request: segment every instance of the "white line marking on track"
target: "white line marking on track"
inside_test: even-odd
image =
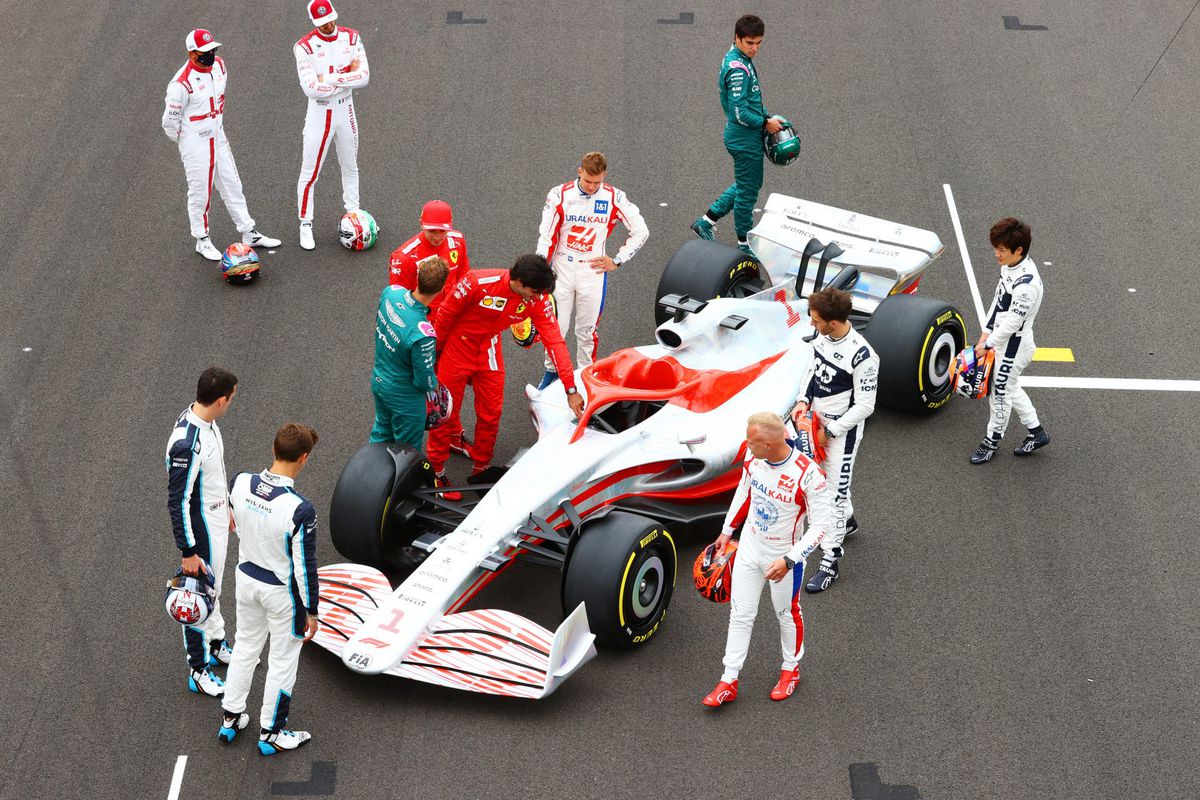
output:
[[[971,290],[981,330],[983,326],[985,313],[973,269],[967,249],[961,224],[950,184],[943,184],[944,191],[968,281]]]
[[[1131,379],[1115,378],[1093,378],[1059,377],[1023,375],[1019,378],[1021,387],[1128,390],[1200,392],[1200,380]]]
[[[187,755],[179,755],[176,762],[167,800],[178,800],[187,760]]]

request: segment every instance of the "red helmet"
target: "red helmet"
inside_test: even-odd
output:
[[[825,449],[820,443],[817,432],[821,425],[820,418],[809,409],[797,419],[792,419],[797,435],[795,441],[798,448],[808,457],[819,463],[823,463],[825,458]]]
[[[423,229],[439,230],[448,231],[452,229],[452,210],[449,204],[440,200],[431,200],[424,205],[421,213],[420,222]]]
[[[732,569],[738,545],[736,540],[730,540],[721,552],[717,553],[715,543],[709,545],[699,554],[694,564],[693,574],[696,587],[701,596],[708,600],[719,604],[728,602],[730,597]]]

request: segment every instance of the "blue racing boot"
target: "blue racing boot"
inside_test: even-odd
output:
[[[225,743],[231,743],[234,739],[238,731],[246,728],[249,721],[249,713],[231,714],[228,712],[223,712],[223,716],[222,725],[218,732],[218,739]]]
[[[209,666],[213,667],[223,665],[228,665],[231,660],[233,651],[231,646],[226,639],[210,641]]]
[[[547,388],[553,383],[559,379],[557,372],[548,369],[544,374],[542,379],[538,387],[539,391],[544,390]]]
[[[1032,454],[1036,450],[1049,444],[1051,439],[1048,434],[1041,425],[1034,428],[1029,429],[1026,437],[1021,444],[1012,452],[1016,456],[1027,456]]]
[[[294,731],[286,729],[275,732],[260,728],[260,739],[258,743],[258,748],[261,755],[269,756],[285,750],[294,750],[310,741],[312,737],[307,731]]]
[[[826,555],[822,559],[818,568],[805,584],[804,588],[807,593],[819,593],[829,588],[833,581],[837,579],[839,573],[838,566],[838,558]]]
[[[712,222],[705,216],[701,216],[690,226],[690,230],[696,234],[701,239],[712,241],[715,239],[714,226]]]

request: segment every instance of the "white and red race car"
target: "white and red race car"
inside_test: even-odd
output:
[[[813,355],[805,296],[830,282],[852,292],[855,320],[881,355],[880,402],[914,410],[935,410],[951,396],[950,362],[966,340],[959,312],[944,303],[912,295],[924,269],[944,248],[931,232],[774,194],[751,240],[762,262],[714,242],[690,241],[671,258],[660,281],[656,343],[619,351],[580,371],[576,379],[587,401],[581,420],[573,419],[560,382],[543,391],[525,387],[538,437],[495,482],[461,487],[467,500],[450,503],[432,491],[428,463],[403,445],[366,445],[353,456],[337,482],[329,518],[336,549],[354,562],[321,567],[321,619],[316,641],[359,673],[385,673],[461,689],[517,697],[542,698],[596,654],[595,644],[629,648],[648,642],[661,627],[677,575],[676,534],[681,527],[721,519],[738,478],[747,416],[766,409],[785,415],[793,405]],[[554,632],[508,611],[462,609],[469,599],[518,558],[560,569],[564,620]],[[407,573],[396,588],[378,567]]]

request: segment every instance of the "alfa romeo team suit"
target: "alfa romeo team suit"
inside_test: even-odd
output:
[[[375,407],[375,420],[370,436],[370,442],[402,442],[410,445],[419,452],[423,450],[427,412],[427,400],[438,388],[435,365],[436,357],[436,339],[434,327],[428,320],[429,308],[417,300],[410,291],[402,286],[389,286],[382,291],[377,314],[374,370],[372,376],[372,391]]]
[[[577,350],[577,365],[581,368],[594,362],[598,347],[598,323],[604,307],[608,273],[593,271],[591,261],[605,255],[606,240],[619,221],[630,234],[613,259],[618,266],[627,263],[646,242],[649,232],[637,206],[630,202],[624,192],[606,183],[593,194],[585,194],[577,179],[552,188],[547,196],[542,216],[536,252],[548,260],[556,274],[555,305],[560,332],[565,339],[574,315]],[[552,369],[552,362],[547,358],[546,369]]]
[[[746,242],[748,233],[753,226],[752,214],[763,182],[763,136],[765,125],[770,116],[764,108],[757,71],[752,59],[743,54],[735,45],[725,55],[719,72],[718,83],[720,101],[727,120],[724,131],[724,144],[734,163],[734,182],[710,206],[708,216],[715,221],[733,211],[735,231],[740,242]]]
[[[243,235],[255,229],[255,221],[249,214],[240,179],[230,145],[223,129],[223,118],[227,72],[223,59],[217,57],[212,67],[202,67],[189,61],[176,72],[166,89],[162,128],[169,139],[177,143],[187,178],[187,204],[191,235],[198,240],[209,236],[208,215],[214,184],[238,230]]]
[[[312,222],[315,185],[331,144],[336,147],[342,178],[344,208],[347,212],[359,210],[358,130],[353,101],[353,89],[366,87],[369,82],[368,62],[362,40],[356,30],[338,26],[333,34],[327,37],[315,29],[297,41],[293,48],[300,85],[309,100],[303,133],[303,160],[297,187],[297,203],[301,222]],[[361,62],[355,71],[348,70],[355,57]]]
[[[446,387],[453,399],[453,410],[449,422],[432,429],[428,443],[428,459],[436,474],[442,472],[448,455],[452,431],[461,430],[460,414],[466,385],[472,385],[475,394],[476,438],[470,453],[477,469],[490,465],[503,407],[504,365],[500,334],[514,324],[530,319],[541,338],[566,389],[575,388],[574,369],[547,296],[539,296],[529,303],[510,289],[510,270],[490,269],[468,271],[442,304],[434,321],[438,350],[438,380]]]
[[[432,319],[440,307],[444,297],[449,295],[458,281],[470,268],[465,237],[458,230],[449,230],[441,246],[434,248],[427,240],[423,230],[392,252],[389,263],[389,285],[400,286],[413,291],[417,290],[417,277],[419,265],[431,257],[440,257],[449,265],[449,272],[442,292],[434,298],[429,308],[429,315]]]
[[[255,669],[269,635],[270,647],[260,718],[261,728],[275,733],[285,728],[308,615],[318,614],[319,592],[316,557],[317,521],[314,505],[295,491],[293,479],[267,471],[256,474],[242,473],[235,478],[229,497],[239,540],[236,582],[237,604],[237,643],[227,672],[223,708],[229,717],[244,712]]]
[[[989,334],[984,346],[996,350],[989,402],[990,414],[987,436],[996,441],[1002,439],[1013,409],[1026,427],[1032,429],[1040,426],[1037,412],[1027,394],[1019,384],[1019,378],[1030,362],[1036,349],[1033,334],[1033,323],[1039,310],[1043,295],[1043,284],[1034,261],[1027,256],[1015,265],[1002,267],[996,291],[984,330]]]
[[[826,559],[836,560],[842,556],[842,543],[847,532],[847,524],[853,514],[851,487],[854,464],[862,439],[866,419],[873,413],[876,401],[879,366],[878,356],[862,335],[852,328],[839,340],[820,334],[814,341],[814,357],[811,375],[800,397],[820,419],[826,432],[825,458],[821,465],[835,487],[832,524],[821,546]]]
[[[803,617],[799,602],[799,592],[803,582],[804,560],[820,543],[830,528],[832,503],[826,479],[819,465],[806,456],[790,440],[791,452],[785,459],[776,463],[746,455],[740,480],[721,532],[730,536],[739,526],[743,527],[732,570],[730,618],[722,681],[729,683],[735,681],[745,660],[767,569],[773,561],[785,556],[795,562],[791,576],[770,584],[770,594],[780,627],[780,640],[784,672],[794,670],[803,656]]]
[[[225,628],[219,598],[222,587],[229,532],[230,517],[222,435],[217,423],[204,421],[189,407],[178,418],[168,441],[165,458],[168,475],[168,507],[176,544],[184,558],[197,554],[212,570],[218,600],[206,621],[198,626],[183,626],[183,632],[188,664],[193,671],[202,671],[208,666],[211,646],[225,640]]]

